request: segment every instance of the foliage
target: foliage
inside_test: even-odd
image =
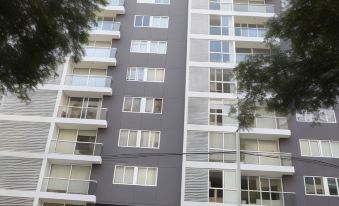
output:
[[[66,56],[72,53],[74,61],[79,61],[83,53],[81,45],[88,41],[88,33],[91,23],[94,23],[95,13],[99,9],[99,5],[107,4],[104,0],[12,0],[1,3],[0,10],[0,93],[10,92],[25,100],[29,99],[28,92],[36,89],[38,84],[42,84],[50,78],[56,75],[55,71],[58,64],[63,63]]]
[[[309,112],[316,112],[321,108],[331,107],[338,103],[339,89],[339,1],[335,0],[291,0],[289,7],[267,23],[268,31],[266,38],[267,45],[272,51],[270,55],[256,55],[239,64],[236,69],[239,88],[239,92],[243,94],[238,106],[240,127],[248,127],[250,122],[254,117],[254,111],[257,104],[267,105],[268,110],[274,110],[280,113]],[[278,39],[287,48],[277,48]]]

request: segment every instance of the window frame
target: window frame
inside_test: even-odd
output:
[[[139,15],[135,15],[134,20],[134,27],[137,28],[155,28],[164,29],[168,29],[169,25],[169,16],[157,16]],[[142,18],[141,23],[142,21],[142,25],[140,26],[136,24],[138,16]],[[144,25],[145,20],[144,22],[145,17],[149,17],[149,25]],[[155,19],[160,19],[160,26],[156,26],[155,21],[157,20]]]
[[[164,100],[164,98],[150,97],[140,97],[128,96],[124,96],[122,111],[122,112],[135,113],[153,114],[162,114],[163,110]],[[135,99],[140,99],[140,106],[139,111],[133,111],[133,104]],[[154,112],[155,108],[155,104],[156,100],[161,100],[161,111],[159,112]],[[146,111],[147,107],[147,101],[148,99],[152,99],[153,103],[151,104],[153,104],[152,108],[152,112],[148,112]],[[126,99],[132,99],[132,102],[130,110],[125,110],[125,107]]]
[[[135,186],[152,187],[157,187],[159,171],[159,168],[157,167],[151,167],[137,166],[133,166],[118,164],[116,164],[114,168],[113,181],[111,182],[115,185],[131,185]],[[142,184],[138,184],[138,179],[139,169],[147,169],[147,171],[150,169],[155,169],[156,173],[155,178],[155,183],[154,185]],[[126,183],[124,183],[125,178],[125,174],[126,168],[133,168],[132,184]],[[115,182],[116,178],[116,175],[117,167],[123,167],[124,171],[122,179],[123,179],[123,183],[117,183]],[[145,182],[146,183],[147,181],[147,177],[146,175]]]
[[[134,148],[151,149],[160,149],[161,135],[161,131],[151,130],[141,130],[125,129],[121,129],[119,130],[118,147],[127,148]],[[128,143],[130,137],[130,133],[131,131],[135,131],[137,132],[136,145],[137,146],[129,146]],[[156,133],[159,135],[158,142],[158,146],[156,147],[150,147],[151,145],[151,140],[150,135],[153,133],[151,132]],[[148,147],[145,147],[141,146],[142,138],[142,132],[149,132]],[[121,133],[124,131],[128,131],[127,145],[125,147],[124,145],[120,145],[121,139],[122,138]]]
[[[237,82],[235,78],[235,74],[234,74],[233,70],[222,68],[209,68],[209,80],[208,91],[212,93],[232,94],[234,94],[235,96],[237,89]],[[234,81],[224,81],[223,76],[224,78],[224,72],[228,72],[233,73],[234,77]],[[231,93],[225,92],[224,88],[224,84],[233,85],[234,85],[234,92],[229,92]],[[222,78],[221,76],[221,81],[218,80],[217,75],[217,70],[221,70]],[[220,93],[217,89],[217,85],[221,83],[222,89]],[[212,81],[211,79],[211,75],[214,70],[215,76],[215,80]],[[215,91],[212,91],[211,86],[211,84],[215,84]],[[231,89],[231,86],[230,87]]]
[[[324,140],[306,139],[299,139],[299,143],[300,153],[301,156],[309,157],[326,158],[339,158],[339,156],[337,157],[336,157],[334,152],[333,151],[333,144],[335,143],[339,143],[339,141],[331,140]],[[317,142],[317,146],[319,150],[319,155],[314,155],[311,148],[311,142]],[[327,142],[329,143],[329,147],[330,149],[329,153],[331,153],[331,156],[329,156],[325,155],[323,146],[323,142]],[[309,153],[309,155],[305,154],[303,154],[302,146],[301,142],[303,141],[307,142],[308,149]]]
[[[324,113],[326,120],[327,121],[323,121],[320,119],[316,120],[316,122],[324,123],[329,124],[335,124],[337,123],[337,119],[335,110],[333,109],[321,109],[320,108],[319,113]],[[301,113],[303,114],[297,112],[296,115],[296,121],[299,122],[303,123],[307,123],[315,121],[315,114],[313,113],[307,113],[309,112]],[[334,118],[334,122],[329,122],[329,117],[328,112],[330,112],[332,113]]]
[[[142,5],[142,3],[149,4],[164,5],[170,5],[170,0],[137,0],[137,3],[141,3]]]
[[[160,83],[164,83],[165,81],[165,68],[157,68],[139,67],[128,67],[127,70],[126,77],[126,81],[143,82],[149,82]],[[154,69],[157,73],[160,70],[164,71],[163,72],[162,80],[161,81],[157,81],[149,80],[148,78],[148,74],[149,70],[153,70]],[[132,73],[131,74],[131,70],[135,70],[136,72],[135,74],[136,78],[130,78]],[[139,71],[142,70],[142,79],[139,79]]]
[[[305,195],[320,196],[328,196],[326,195],[325,186],[325,179],[327,184],[327,178],[320,176],[303,176],[304,186]],[[314,192],[316,193],[312,194],[308,194],[306,188],[306,178],[313,178],[313,182]],[[315,178],[321,178],[322,184],[322,186],[323,194],[318,194],[317,191]]]
[[[166,41],[159,41],[141,40],[131,40],[130,49],[130,53],[150,54],[155,54],[166,55],[167,53],[167,46],[168,42]],[[162,53],[161,50],[161,44],[164,44],[164,50]],[[144,48],[143,47],[146,46],[146,50],[144,51],[140,48]],[[152,45],[155,45],[156,43],[157,47],[153,48],[152,49]],[[139,49],[134,50],[134,47],[136,47]],[[142,46],[142,44],[146,44],[144,45]]]

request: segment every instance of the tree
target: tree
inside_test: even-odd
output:
[[[271,55],[255,55],[240,63],[235,70],[237,75],[239,90],[243,95],[239,100],[238,108],[239,116],[238,116],[240,127],[248,127],[254,119],[254,112],[258,104],[266,105],[269,111],[275,110],[280,113],[291,114],[298,112],[317,112],[321,108],[334,106],[338,103],[339,89],[339,1],[335,0],[291,0],[288,8],[276,17],[269,20],[267,24],[268,30],[266,37],[266,42],[271,51]],[[278,39],[278,38],[285,47],[277,47]]]
[[[67,55],[72,54],[72,57],[75,62],[79,61],[83,53],[82,45],[88,41],[88,31],[95,18],[95,12],[99,10],[99,6],[106,4],[105,0],[11,0],[2,2],[0,10],[0,94],[7,92],[12,93],[25,100],[29,99],[28,92],[36,89],[37,85],[42,84],[50,78],[56,75],[56,69],[57,65],[63,63]]]

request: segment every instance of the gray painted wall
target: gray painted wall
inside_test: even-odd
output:
[[[292,176],[288,176],[284,177],[284,190],[290,192],[296,192],[295,205],[300,206],[328,206],[339,205],[339,197],[328,197],[305,195],[304,183],[303,176],[312,176],[339,177],[339,168],[328,167],[323,165],[319,165],[314,163],[308,163],[304,161],[298,161],[294,160],[293,163],[296,173]],[[291,116],[289,123],[289,127],[291,130],[292,136],[288,139],[281,140],[280,145],[281,152],[286,152],[293,153],[293,156],[304,159],[315,160],[334,164],[339,166],[339,159],[331,158],[307,157],[302,157],[300,149],[299,139],[331,140],[339,141],[339,124],[322,124],[319,126],[312,127],[310,123],[297,122],[295,116]],[[337,122],[339,117],[339,111],[337,107],[336,114]]]
[[[118,16],[117,21],[121,21],[121,40],[113,40],[113,47],[118,47],[117,60],[118,64],[116,68],[109,69],[109,73],[113,78],[112,88],[114,92],[112,97],[105,97],[103,103],[108,109],[108,129],[99,130],[98,141],[104,143],[103,154],[103,163],[94,167],[91,178],[98,181],[97,190],[97,205],[155,205],[178,206],[180,202],[182,156],[124,158],[114,158],[117,154],[164,153],[181,153],[182,149],[184,118],[186,52],[188,0],[171,0],[171,5],[136,4],[136,0],[125,0],[126,14]],[[159,167],[157,187],[151,187],[116,185],[112,184],[115,164],[119,163],[135,166],[142,166]],[[160,150],[156,150],[132,148],[119,148],[118,146],[119,129],[161,130]],[[163,109],[163,114],[148,114],[122,113],[122,109],[124,96],[141,96],[160,97],[164,98]],[[165,77],[165,83],[126,82],[126,72],[128,66],[155,67],[162,67],[166,68]],[[129,52],[131,40],[168,40],[167,55],[147,54],[133,54]],[[169,29],[147,28],[134,28],[134,15],[169,16]]]

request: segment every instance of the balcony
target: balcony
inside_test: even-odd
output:
[[[99,96],[108,95],[112,95],[112,91],[111,84],[112,77],[108,76],[92,75],[67,75],[65,80],[64,87],[65,94],[69,96],[75,96],[77,95],[90,97],[92,96],[96,96],[101,95]]]
[[[275,13],[275,8],[273,4],[257,4],[239,3],[234,3],[233,7],[234,11],[243,12],[263,13]]]
[[[71,141],[57,140],[53,139],[51,143],[49,152],[52,153],[67,154],[78,155],[101,156],[102,146],[104,146],[100,143],[89,142],[75,141]]]
[[[113,16],[117,14],[125,14],[124,0],[107,0],[107,4],[106,6],[101,8],[102,9],[101,14],[103,14],[105,16]]]
[[[99,143],[92,142],[74,141],[57,140],[53,139],[50,146],[49,153],[49,159],[51,163],[59,163],[65,161],[67,161],[63,163],[80,163],[101,164],[102,160],[100,155],[101,155],[103,144]]]
[[[294,172],[294,168],[292,164],[292,154],[290,153],[271,152],[251,151],[242,150],[240,152],[241,170],[244,170],[244,174],[249,175],[254,175],[263,174],[267,171],[267,175],[271,175],[276,172],[278,175],[292,175]]]
[[[95,195],[96,187],[97,182],[92,180],[87,180],[69,179],[63,178],[45,177],[43,181],[42,190],[42,192],[64,193],[69,194],[74,194],[91,195]]]
[[[296,197],[295,193],[291,192],[286,192],[272,191],[266,190],[268,191],[262,190],[241,190],[241,204],[242,206],[251,205],[272,206],[295,206],[296,204]]]
[[[120,22],[108,21],[97,21],[97,24],[92,26],[92,30],[89,32],[91,37],[92,38],[99,41],[109,41],[113,39],[120,39]]]
[[[235,36],[244,37],[248,37],[263,38],[265,37],[267,30],[266,28],[259,28],[241,27],[235,27]]]
[[[82,129],[90,129],[107,128],[107,123],[106,118],[107,110],[106,108],[88,107],[66,106],[60,106],[58,112],[57,116],[58,118],[56,122],[59,128],[69,129],[73,128]]]
[[[98,68],[107,69],[108,66],[116,66],[116,53],[117,49],[115,48],[110,48],[90,47],[84,47],[84,55],[82,61],[77,64],[76,67],[81,68]]]

